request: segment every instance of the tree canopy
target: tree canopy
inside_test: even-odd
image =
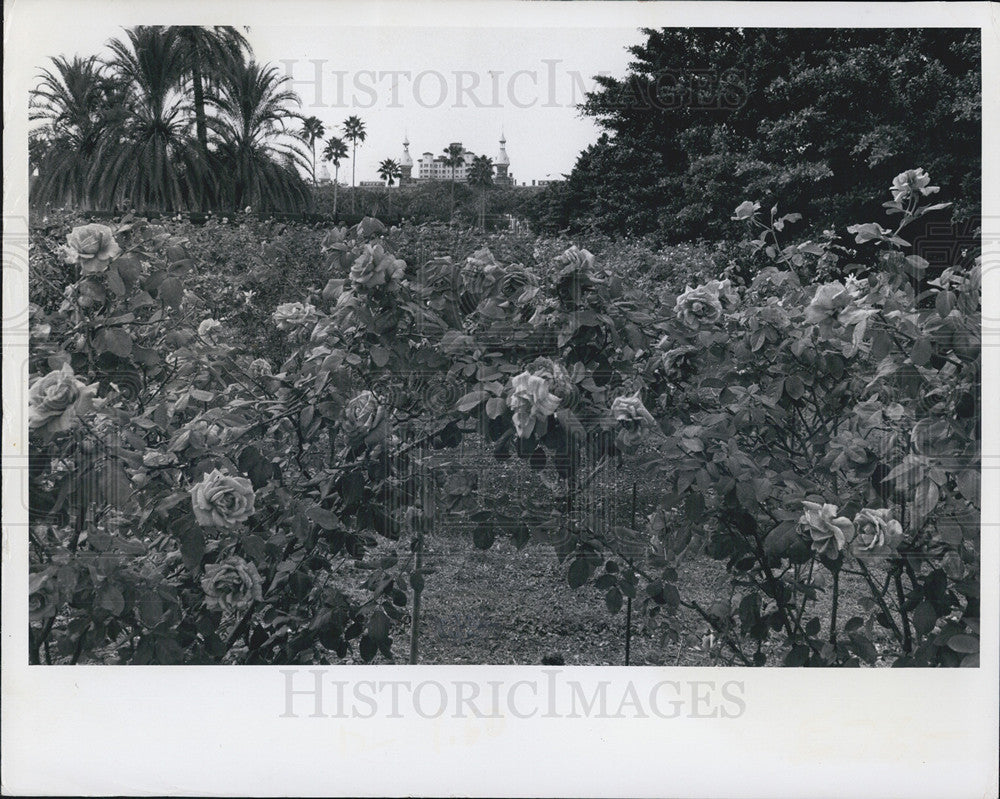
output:
[[[673,241],[732,234],[731,209],[747,198],[803,213],[805,226],[844,224],[882,211],[867,198],[880,197],[897,173],[917,165],[929,170],[941,184],[943,198],[955,201],[955,220],[975,220],[979,214],[981,114],[979,32],[961,29],[841,30],[817,29],[645,29],[646,42],[629,49],[634,58],[623,78],[600,76],[580,109],[605,129],[598,141],[581,153],[566,182],[550,187],[536,210],[543,227],[626,235],[654,233]]]

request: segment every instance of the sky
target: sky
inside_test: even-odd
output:
[[[600,131],[591,119],[582,117],[576,107],[597,74],[623,75],[631,58],[626,48],[644,39],[636,27],[609,28],[511,27],[516,20],[503,20],[504,25],[471,27],[369,25],[364,27],[317,25],[250,26],[246,34],[259,61],[272,63],[295,81],[293,87],[303,100],[301,112],[321,118],[330,137],[350,114],[363,118],[368,136],[357,152],[356,180],[376,180],[378,164],[385,158],[401,158],[403,137],[408,135],[414,163],[426,150],[438,155],[450,142],[459,141],[475,153],[497,158],[501,130],[506,137],[511,172],[518,183],[557,178],[570,171],[580,151],[595,141]],[[29,56],[36,67],[43,66],[51,55],[105,53],[104,42],[121,34],[121,26],[91,18],[68,27],[54,24],[32,42]],[[350,179],[350,158],[341,165],[341,180]]]

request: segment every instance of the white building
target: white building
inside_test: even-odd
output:
[[[450,145],[461,150],[460,162],[453,168],[447,161],[447,155],[436,155],[430,151],[425,151],[415,164],[410,153],[408,135],[403,139],[404,151],[399,161],[402,175],[400,183],[431,180],[446,181],[467,182],[472,163],[477,154],[465,148],[461,142],[454,142]],[[494,182],[501,185],[513,185],[513,176],[509,174],[510,160],[505,148],[506,140],[501,131],[499,154],[492,160],[495,170]]]

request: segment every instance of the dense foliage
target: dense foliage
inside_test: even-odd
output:
[[[939,190],[921,169],[897,175],[884,211],[899,218],[891,230],[874,221],[850,227],[855,245],[846,250],[823,240],[778,244],[788,219],[744,201],[731,215],[770,266],[744,278],[738,261],[708,275],[712,254],[653,283],[609,270],[587,248],[536,240],[499,237],[473,252],[451,229],[390,229],[370,218],[349,229],[297,230],[244,218],[235,224],[157,226],[140,219],[38,229],[32,249],[32,339],[29,420],[31,432],[31,655],[33,662],[287,663],[396,658],[400,633],[410,633],[410,662],[418,658],[421,592],[432,575],[423,562],[425,536],[437,526],[460,524],[484,550],[506,535],[519,547],[545,540],[565,567],[570,586],[595,585],[613,615],[633,608],[646,628],[675,639],[683,607],[710,624],[723,663],[801,665],[976,665],[979,627],[979,267],[973,253],[956,253],[948,268],[933,277],[903,235],[934,207],[926,199]],[[496,459],[522,458],[539,482],[520,507],[501,507],[461,458],[463,440],[487,440]],[[599,477],[628,458],[663,486],[657,507],[623,518],[610,511]],[[256,299],[218,275],[230,244],[253,234],[271,239],[245,257],[267,295],[268,336],[237,335],[241,315],[262,313]],[[731,586],[708,607],[681,594],[676,585],[686,562],[705,553],[726,565]],[[867,585],[863,615],[838,614],[843,579]],[[347,563],[365,566],[363,580],[345,579]],[[397,541],[396,554],[373,554],[379,541]],[[830,280],[850,263],[851,278]],[[311,275],[292,270],[305,258]]]
[[[314,211],[338,222],[357,222],[365,216],[374,216],[389,223],[397,224],[403,221],[413,224],[454,222],[459,227],[477,226],[489,230],[503,230],[517,224],[527,227],[526,222],[535,215],[534,204],[542,189],[535,187],[514,187],[491,185],[484,189],[458,182],[453,189],[448,181],[418,181],[391,187],[378,188],[365,186],[354,188],[323,185],[314,190]],[[352,204],[358,209],[351,212]]]
[[[734,229],[727,221],[734,198],[749,193],[768,206],[778,201],[801,213],[808,231],[843,227],[878,210],[877,196],[894,175],[915,162],[931,172],[949,196],[957,197],[955,220],[960,223],[979,219],[981,133],[979,32],[956,29],[648,29],[646,42],[630,49],[635,58],[623,78],[598,76],[598,86],[581,108],[607,132],[581,155],[567,181],[549,188],[535,213],[547,229],[632,234],[657,233],[669,241],[731,236]]]
[[[275,67],[255,63],[245,38],[231,27],[136,26],[108,44],[109,58],[53,58],[51,68],[43,70],[31,98],[31,119],[43,123],[32,131],[29,158],[32,170],[31,199],[33,206],[111,209],[175,210],[242,209],[248,205],[262,211],[307,209],[311,198],[297,168],[309,166],[301,142],[288,127],[299,102]]]

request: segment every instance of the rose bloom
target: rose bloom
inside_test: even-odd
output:
[[[105,225],[94,223],[76,227],[67,236],[67,245],[64,251],[67,263],[80,263],[83,273],[98,273],[106,270],[110,261],[122,252],[115,239],[111,228]]]
[[[521,302],[526,301],[534,295],[539,283],[537,276],[532,272],[518,265],[512,265],[503,275],[498,283],[501,293],[505,298]]]
[[[217,320],[211,318],[207,318],[200,323],[197,330],[199,336],[211,340],[215,338],[215,331],[219,330],[223,327],[222,323]]]
[[[318,314],[317,310],[311,303],[294,302],[279,304],[271,316],[279,330],[294,331],[306,326],[312,327],[317,322]]]
[[[342,249],[337,245],[342,245],[346,241],[347,233],[346,227],[334,228],[327,233],[321,243],[321,251],[326,252],[333,249]]]
[[[170,452],[179,452],[190,446],[197,448],[206,448],[213,449],[221,444],[226,434],[226,428],[217,423],[210,423],[204,419],[195,419],[190,422],[181,430],[177,433],[168,447]]]
[[[736,306],[739,301],[739,296],[729,279],[722,280],[713,280],[709,281],[705,284],[705,288],[715,293],[719,298],[721,303],[724,308],[731,308]]]
[[[254,513],[254,491],[250,479],[229,475],[217,469],[204,475],[201,481],[190,489],[193,511],[198,524],[208,527],[232,528],[243,522]]]
[[[378,428],[385,418],[385,411],[381,406],[373,392],[366,390],[357,395],[348,402],[344,410],[344,419],[342,423],[342,428],[349,439],[356,439],[366,436]]]
[[[47,577],[32,574],[29,583],[29,620],[34,621],[42,621],[54,616],[56,612],[57,597],[53,586]]]
[[[530,372],[549,381],[548,390],[564,404],[571,398],[575,391],[575,387],[565,366],[559,361],[544,357],[539,357],[531,364]]]
[[[681,347],[670,349],[662,354],[661,358],[661,362],[664,372],[669,375],[680,375],[692,369],[700,351],[697,347],[686,345]]]
[[[819,323],[833,318],[850,303],[851,297],[845,286],[838,282],[831,282],[818,287],[814,296],[805,313],[805,320],[809,323]]]
[[[926,196],[939,191],[940,187],[936,186],[930,186],[930,178],[923,168],[916,168],[900,173],[894,178],[891,190],[894,200],[900,202],[907,200],[916,193]]]
[[[821,504],[803,500],[804,512],[799,522],[809,538],[814,552],[832,559],[836,557],[854,539],[855,531],[853,523],[845,517],[837,517],[837,507],[831,504]]]
[[[653,425],[655,421],[636,393],[635,395],[618,397],[613,400],[611,407],[611,413],[616,421],[629,423],[635,426],[646,424]]]
[[[681,323],[689,328],[695,329],[718,322],[722,315],[722,305],[718,294],[708,286],[701,286],[693,289],[689,288],[677,298],[675,305],[675,314]]]
[[[258,378],[268,377],[272,375],[273,373],[271,364],[264,358],[255,358],[250,364],[248,368],[248,373],[253,377]]]
[[[864,508],[855,516],[854,523],[856,534],[852,548],[855,555],[860,557],[869,556],[888,556],[894,554],[903,536],[903,530],[900,522],[894,519],[889,509],[878,509]]]
[[[231,556],[219,563],[206,565],[201,583],[206,599],[206,605],[211,610],[216,609],[224,611],[242,610],[248,608],[253,602],[262,600],[262,582],[259,573],[254,565],[236,556]]]
[[[77,425],[80,416],[90,410],[98,388],[97,384],[88,385],[77,379],[70,365],[65,363],[61,369],[52,371],[42,377],[36,378],[29,387],[29,429],[40,429],[53,433],[68,431]]]
[[[583,269],[590,272],[593,268],[595,259],[594,255],[587,250],[573,245],[555,259],[556,266],[564,269],[568,268],[573,269]]]
[[[381,245],[365,245],[363,252],[358,257],[350,269],[350,279],[355,283],[370,288],[389,283],[401,276],[406,263],[386,253]]]
[[[511,391],[506,402],[513,412],[513,421],[518,437],[525,438],[530,437],[538,421],[546,419],[557,410],[560,404],[560,399],[549,391],[549,381],[543,377],[525,371],[511,379]]]

